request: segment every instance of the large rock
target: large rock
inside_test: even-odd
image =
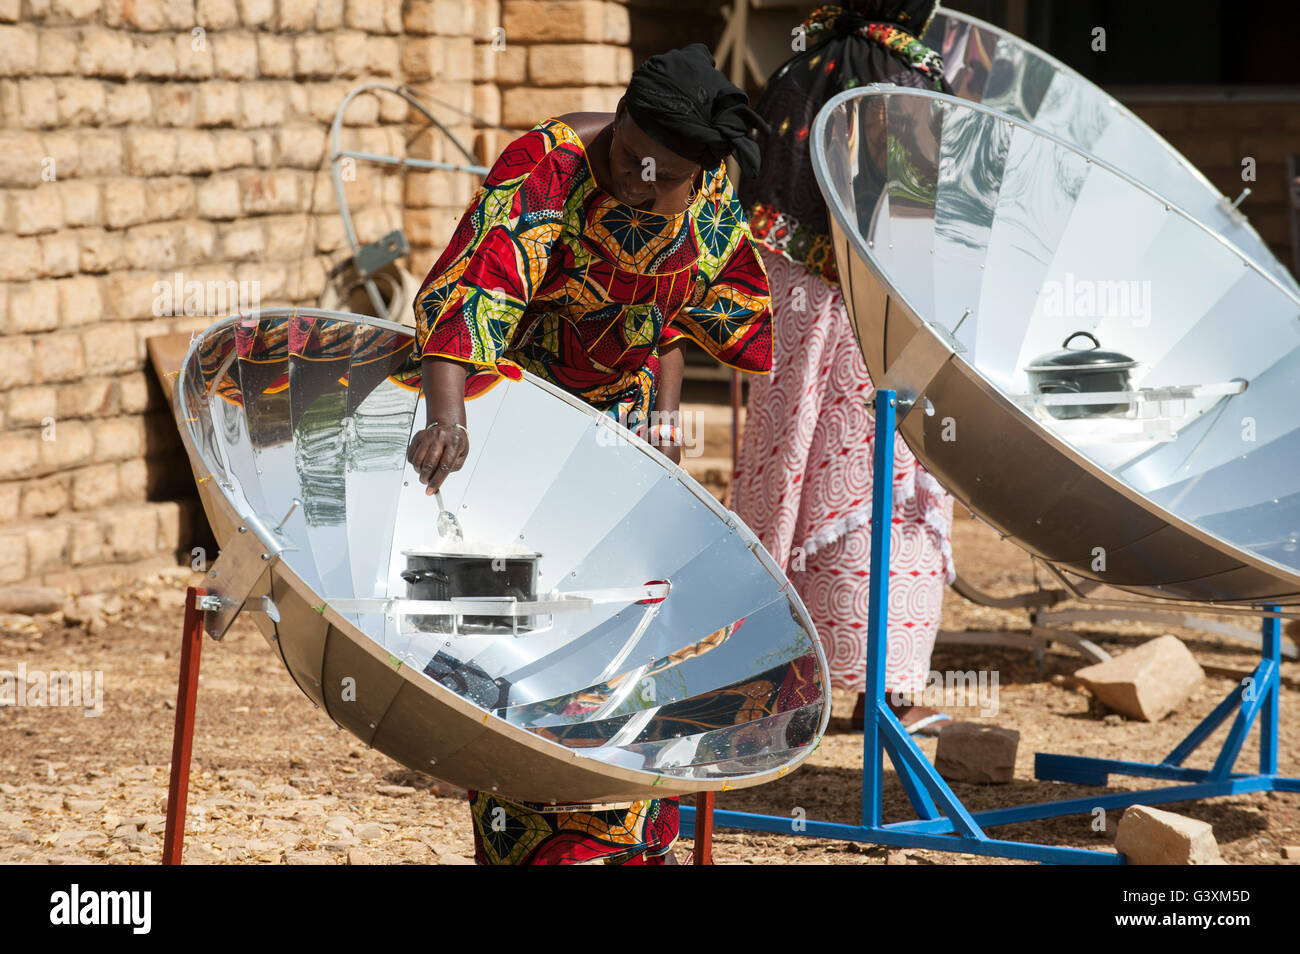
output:
[[[61,590],[45,587],[0,587],[0,613],[10,613],[26,615],[35,615],[55,612],[63,608],[66,601],[65,595]]]
[[[1207,823],[1147,806],[1135,805],[1125,811],[1119,822],[1115,844],[1116,850],[1125,855],[1127,863],[1139,865],[1217,865],[1224,864],[1211,826]]]
[[[1156,722],[1178,707],[1205,678],[1203,670],[1183,643],[1176,636],[1164,635],[1105,662],[1086,667],[1077,671],[1074,676],[1088,688],[1103,705],[1131,719]]]
[[[934,766],[947,781],[979,783],[1003,783],[1012,781],[1020,733],[1014,730],[968,722],[957,722],[945,728],[939,736]]]

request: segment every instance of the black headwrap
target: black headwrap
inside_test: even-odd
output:
[[[744,175],[749,176],[757,172],[760,162],[759,146],[747,135],[752,127],[767,130],[766,122],[750,107],[746,93],[732,84],[716,69],[712,55],[703,44],[697,43],[648,58],[634,73],[626,91],[625,104],[632,119],[644,132],[669,149],[711,171],[729,155],[734,155]]]

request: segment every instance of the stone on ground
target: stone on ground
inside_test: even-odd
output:
[[[1164,635],[1109,660],[1079,670],[1074,674],[1104,706],[1131,719],[1143,721],[1158,721],[1182,704],[1205,677],[1202,669],[1185,645],[1174,635]]]
[[[939,737],[934,767],[948,781],[988,784],[1010,782],[1013,777],[1019,738],[1019,731],[968,722],[958,722],[944,728]]]
[[[1139,865],[1224,865],[1211,825],[1201,821],[1147,806],[1135,805],[1125,811],[1119,822],[1115,844],[1116,850],[1125,855],[1127,863]]]

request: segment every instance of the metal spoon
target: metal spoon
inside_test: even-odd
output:
[[[437,527],[440,537],[455,542],[461,542],[463,538],[463,533],[455,515],[446,509],[439,490],[435,492],[435,498],[440,511],[437,521]]]

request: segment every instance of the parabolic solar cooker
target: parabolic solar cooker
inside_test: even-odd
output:
[[[812,752],[830,717],[826,663],[809,616],[784,574],[746,526],[678,467],[606,416],[539,379],[505,380],[467,403],[470,456],[441,488],[442,505],[465,533],[451,543],[438,530],[442,510],[405,459],[413,429],[425,418],[412,330],[389,322],[319,309],[273,309],[218,322],[194,340],[177,381],[175,409],[206,513],[223,550],[203,584],[219,607],[205,615],[208,632],[220,634],[240,609],[247,607],[301,689],[338,724],[399,762],[456,784],[527,800],[599,802],[750,786],[782,776]]]
[[[1014,542],[1059,571],[1151,596],[1254,604],[1300,604],[1300,418],[1294,393],[1300,377],[1300,296],[1247,224],[1201,193],[1218,194],[1147,129],[1058,69],[1038,67],[996,37],[979,48],[999,81],[999,102],[1032,116],[1033,124],[986,105],[926,91],[874,84],[840,93],[820,112],[813,130],[814,167],[831,215],[843,291],[872,380],[900,394],[899,431],[921,462],[966,505]],[[1129,168],[1169,169],[1162,184],[1129,173]],[[1081,347],[1085,332],[1099,347]],[[959,76],[960,58],[946,64]]]

